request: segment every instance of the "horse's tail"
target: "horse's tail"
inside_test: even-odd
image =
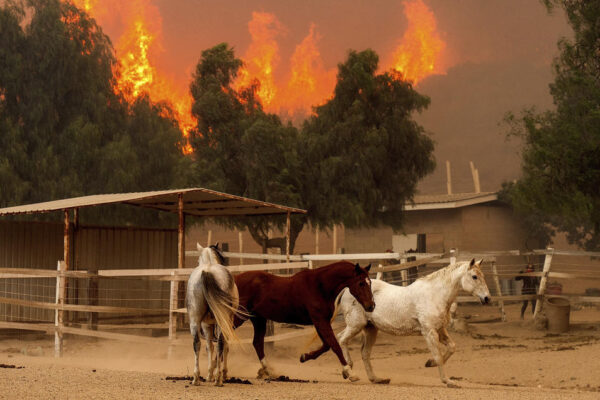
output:
[[[333,322],[337,316],[338,315],[341,302],[342,295],[343,295],[346,289],[343,289],[337,296],[334,302],[334,310],[332,316],[330,320],[330,324],[333,324]],[[315,331],[310,340],[306,343],[305,347],[305,351],[313,342],[315,342],[318,337],[318,334],[315,327]]]
[[[204,270],[201,275],[201,279],[204,295],[210,309],[225,339],[228,343],[240,341],[234,330],[233,321],[233,316],[240,311],[235,306],[235,301],[234,296],[224,290],[219,286],[214,274]]]

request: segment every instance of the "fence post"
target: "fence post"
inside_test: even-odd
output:
[[[381,280],[383,275],[382,271],[380,271],[382,270],[378,271],[376,275],[376,279]],[[382,264],[380,264],[378,266],[380,270],[382,268]]]
[[[62,356],[63,346],[63,333],[62,329],[64,325],[64,311],[57,307],[55,310],[55,357],[59,358]],[[63,273],[65,270],[65,265],[64,261],[58,261],[57,267],[56,290],[56,296],[55,303],[57,306],[64,305],[65,293],[65,276]]]
[[[542,305],[547,282],[547,278],[550,270],[554,248],[547,248],[548,252],[545,257],[543,268],[543,275],[542,275],[538,292],[537,301],[533,318],[535,319],[538,315],[541,310],[543,305]]]
[[[497,271],[496,262],[492,260],[491,266],[492,268],[493,278],[498,295],[501,299],[502,295],[501,286],[499,280]],[[506,322],[506,316],[504,306],[504,301],[500,299],[498,302],[501,313],[501,318],[502,322]]]
[[[243,235],[241,231],[238,231],[239,252],[239,253],[243,253]],[[241,265],[245,264],[244,263],[244,259],[241,257],[240,256],[239,263]]]
[[[457,252],[455,248],[451,248],[453,249],[450,249],[450,264],[455,264],[456,262],[456,256]]]
[[[313,261],[312,260],[308,260],[308,269],[312,269],[314,268],[313,263]]]
[[[170,282],[170,290],[169,313],[169,329],[168,331],[169,337],[168,358],[171,358],[172,353],[174,345],[173,342],[176,338],[177,318],[177,313],[174,311],[177,309],[178,299],[178,282],[175,278],[175,271],[172,271],[171,274],[172,279]]]
[[[400,271],[401,277],[401,285],[404,286],[408,286],[408,271],[405,269]]]

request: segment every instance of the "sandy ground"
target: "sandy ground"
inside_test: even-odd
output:
[[[518,304],[507,306],[509,322],[474,323],[498,314],[477,306],[459,308],[459,313],[470,321],[468,332],[450,332],[457,345],[457,352],[447,363],[447,373],[462,386],[458,389],[445,388],[440,382],[437,369],[423,367],[430,355],[421,336],[396,337],[380,334],[372,355],[375,372],[381,377],[391,377],[390,385],[371,385],[367,379],[360,355],[360,345],[357,340],[352,346],[355,369],[362,380],[353,384],[343,380],[338,360],[330,351],[317,360],[302,364],[297,361],[307,342],[308,337],[278,342],[270,353],[271,362],[279,374],[309,381],[305,383],[271,382],[254,379],[259,365],[251,346],[233,348],[230,357],[230,375],[250,380],[251,384],[229,384],[220,389],[206,382],[199,386],[191,386],[189,381],[166,381],[167,376],[189,376],[193,368],[193,354],[190,347],[177,347],[171,357],[167,359],[167,349],[129,343],[71,337],[67,340],[65,355],[61,360],[53,358],[53,338],[34,334],[12,338],[0,337],[0,362],[24,368],[0,368],[0,399],[177,399],[200,398],[223,399],[359,399],[416,398],[439,399],[570,399],[599,399],[600,394],[600,312],[595,306],[572,311],[571,316],[572,329],[567,333],[558,335],[535,330],[529,320],[518,320]],[[239,332],[243,338],[251,334],[250,325]],[[206,374],[205,351],[201,360],[202,374]],[[277,334],[291,329],[277,327]],[[190,334],[180,333],[187,340]]]

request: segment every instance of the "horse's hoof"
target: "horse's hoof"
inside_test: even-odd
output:
[[[350,375],[348,379],[349,379],[350,382],[355,382],[361,379],[358,376],[354,375]]]
[[[269,378],[269,374],[268,373],[264,367],[262,367],[258,370],[257,375],[257,379],[267,379]]]
[[[200,381],[199,379],[194,377],[193,382],[192,380],[192,385],[196,386],[200,386]]]
[[[446,384],[448,388],[460,388],[460,387],[456,382],[452,381],[448,381]]]
[[[384,379],[378,378],[373,379],[375,380],[371,380],[372,383],[377,384],[388,384],[390,383],[390,379],[388,378]]]
[[[425,367],[430,368],[428,367],[433,367],[437,366],[437,363],[432,359],[428,359],[426,363],[425,362]]]

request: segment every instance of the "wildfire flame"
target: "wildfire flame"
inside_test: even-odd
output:
[[[331,96],[335,85],[335,68],[325,69],[318,46],[319,37],[314,23],[310,26],[308,35],[296,47],[290,61],[290,71],[286,78],[278,81],[275,73],[280,60],[277,37],[286,30],[273,13],[253,12],[248,28],[252,41],[243,58],[244,64],[233,87],[237,89],[259,83],[257,94],[265,110],[291,119],[302,118],[310,113],[311,107],[322,103]],[[102,25],[115,23],[115,15],[121,16],[121,24],[127,28],[119,38],[115,47],[120,67],[116,91],[123,94],[129,102],[146,92],[154,103],[164,101],[170,103],[186,139],[182,151],[187,154],[193,152],[189,142],[189,132],[197,124],[191,114],[192,98],[187,89],[188,82],[176,83],[155,67],[162,40],[162,21],[158,8],[148,0],[132,0],[125,2],[118,0],[69,0],[92,16]],[[408,26],[393,56],[392,68],[401,72],[404,77],[416,84],[428,76],[445,72],[441,63],[445,44],[437,32],[435,16],[422,0],[408,0],[403,3]]]
[[[414,0],[409,2],[404,2],[404,12],[408,22],[408,28],[401,40],[400,44],[396,50],[393,57],[393,68],[402,73],[405,79],[413,81],[415,85],[424,78],[430,75],[435,74],[444,73],[439,64],[441,54],[445,47],[445,42],[442,40],[437,32],[436,21],[435,17],[431,10],[424,4],[422,0]]]
[[[236,87],[243,87],[250,86],[256,78],[261,83],[257,93],[265,110],[271,110],[272,103],[277,93],[277,88],[274,82],[273,72],[279,60],[279,48],[275,38],[281,31],[281,25],[277,19],[273,14],[262,12],[252,12],[252,19],[248,24],[249,31],[252,38],[252,42],[249,47],[244,58],[245,61],[244,66],[239,73],[239,77],[236,83]]]
[[[148,0],[140,0],[125,2],[120,2],[116,0],[105,0],[100,3],[96,0],[73,0],[74,4],[87,12],[101,23],[104,18],[109,18],[107,10],[111,9],[121,15],[124,24],[127,28],[119,39],[115,48],[119,64],[119,71],[115,91],[122,93],[129,102],[146,92],[153,102],[165,102],[170,104],[185,138],[182,148],[183,154],[188,154],[193,151],[189,141],[189,133],[196,123],[191,113],[192,98],[188,91],[182,88],[155,69],[151,60],[151,48],[161,48],[160,41],[162,30],[162,20],[157,8],[151,5]]]

